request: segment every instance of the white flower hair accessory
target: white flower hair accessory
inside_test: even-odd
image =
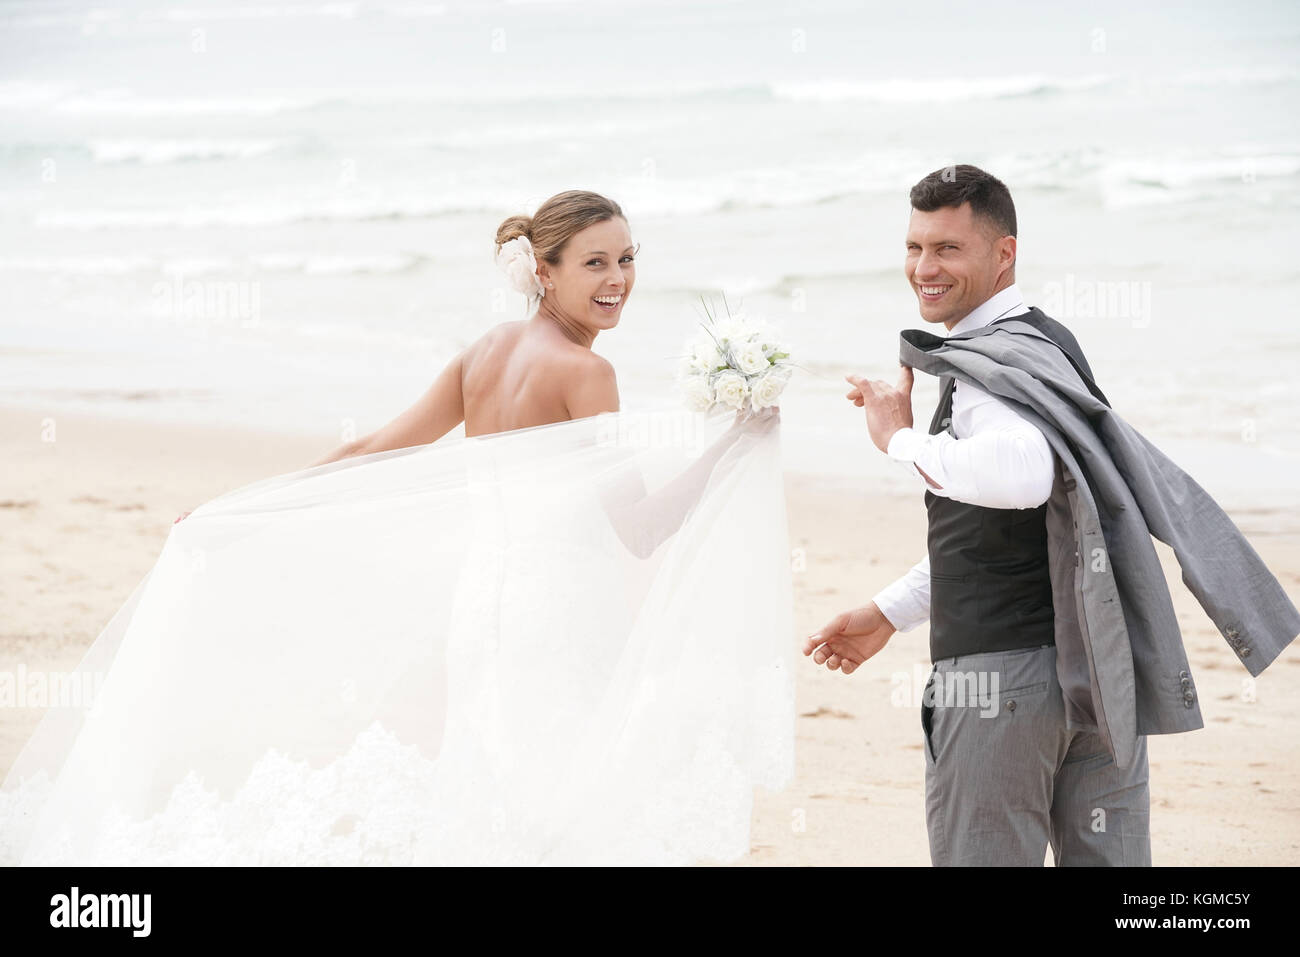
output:
[[[496,263],[505,273],[512,288],[524,294],[531,299],[544,297],[545,291],[536,272],[537,264],[530,240],[524,235],[503,243],[496,255]]]

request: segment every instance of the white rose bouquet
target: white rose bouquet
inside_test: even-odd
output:
[[[715,318],[705,303],[706,322],[701,324],[705,334],[688,343],[679,370],[679,383],[689,407],[696,411],[709,411],[720,406],[739,411],[747,407],[754,412],[777,405],[780,397],[793,372],[789,349],[769,323],[749,320],[742,314]]]

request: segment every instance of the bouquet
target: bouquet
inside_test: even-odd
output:
[[[689,407],[695,411],[708,412],[720,406],[738,411],[747,408],[755,412],[776,405],[793,372],[789,349],[772,326],[768,322],[750,320],[742,314],[715,317],[705,303],[706,322],[700,324],[705,332],[687,345],[679,370],[679,384]]]

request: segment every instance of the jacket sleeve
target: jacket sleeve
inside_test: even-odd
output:
[[[1257,677],[1300,633],[1300,613],[1248,540],[1206,490],[1116,414],[1102,418],[1101,430],[1114,460],[1128,476],[1141,476],[1144,480],[1128,482],[1152,536],[1172,548],[1181,567],[1182,579],[1250,673]]]

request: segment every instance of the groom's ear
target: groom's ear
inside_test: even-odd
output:
[[[1002,237],[997,241],[996,248],[999,269],[1014,270],[1017,248],[1017,240],[1015,236],[1008,235]]]

